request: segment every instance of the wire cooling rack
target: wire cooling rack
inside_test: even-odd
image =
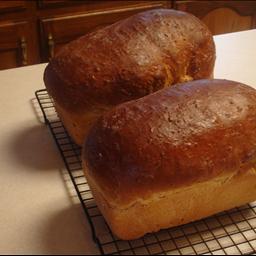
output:
[[[92,230],[92,238],[98,246],[101,254],[126,255],[163,255],[189,255],[193,254],[216,255],[225,255],[256,254],[256,202],[218,214],[212,217],[174,228],[162,230],[159,232],[147,235],[140,239],[129,241],[123,241],[113,235],[96,205],[86,180],[83,174],[81,163],[81,148],[74,143],[65,129],[58,116],[55,110],[53,102],[45,90],[38,90],[35,94],[43,114],[44,120],[49,127],[61,155],[83,208]]]

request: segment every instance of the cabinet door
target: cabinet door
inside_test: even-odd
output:
[[[35,63],[34,43],[33,40],[31,24],[27,22],[18,22],[14,23],[0,23],[0,69],[4,69],[22,66]]]
[[[219,34],[239,31],[251,29],[256,27],[256,1],[175,1],[174,8],[180,10],[184,11],[189,12],[200,18],[209,27],[213,34]]]
[[[154,8],[161,8],[168,7],[167,1],[149,1],[147,5],[133,7],[133,6],[126,8],[93,12],[89,12],[84,14],[75,15],[60,17],[41,19],[40,23],[41,33],[41,55],[44,61],[48,61],[57,52],[60,47],[74,39],[87,33],[99,28],[115,22],[119,20],[130,16],[135,13]]]

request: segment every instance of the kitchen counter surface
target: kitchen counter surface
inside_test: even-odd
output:
[[[89,225],[79,203],[74,199],[64,165],[48,129],[40,120],[40,113],[33,94],[36,90],[44,87],[42,78],[45,64],[42,64],[15,69],[0,71],[0,115],[1,119],[0,126],[0,204],[0,254],[27,254],[95,254],[100,253],[92,240]],[[215,71],[215,78],[222,78],[240,81],[256,88],[256,30],[222,35],[215,37],[217,56]]]

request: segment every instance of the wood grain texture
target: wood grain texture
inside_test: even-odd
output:
[[[16,22],[14,23],[0,24],[0,59],[1,57],[0,69],[12,68],[29,64],[32,64],[36,62],[36,57],[37,55],[35,47],[35,43],[30,39],[33,38],[33,30],[35,24],[26,22]],[[23,40],[23,45],[22,43]]]
[[[234,9],[222,8],[217,8],[219,9],[215,9],[207,14],[202,18],[202,20],[210,29],[215,35],[219,34],[235,32],[251,29],[253,26],[253,17],[251,16],[241,16],[236,12],[232,10]]]
[[[0,1],[0,13],[15,11],[19,11],[25,9],[26,7],[26,1],[24,0],[17,0],[15,1]]]
[[[180,10],[188,12],[193,14],[203,20],[209,28],[213,34],[221,34],[225,33],[238,31],[251,29],[256,27],[255,25],[256,15],[256,1],[174,1],[174,8]]]
[[[217,34],[237,31],[254,28],[256,27],[256,20],[255,1],[176,1],[172,0],[160,1],[153,0],[143,1],[123,1],[85,0],[81,1],[59,0],[39,0],[35,1],[25,0],[18,0],[14,1],[4,0],[0,0],[0,23],[5,23],[28,22],[31,30],[30,43],[33,47],[28,50],[33,56],[33,61],[31,64],[48,61],[50,56],[57,52],[67,43],[86,33],[99,28],[113,23],[128,16],[140,11],[155,8],[174,8],[190,12],[194,14],[205,22],[213,33]],[[9,62],[7,55],[5,55],[2,65]],[[49,43],[49,37],[50,37],[53,44]]]
[[[28,24],[28,43],[27,43],[29,59],[29,64],[34,64],[49,60],[50,51],[53,55],[63,45],[88,32],[101,26],[112,23],[120,19],[145,9],[171,6],[171,1],[81,1],[53,0],[32,1],[26,0],[14,1],[0,0],[0,30],[7,24],[12,24],[15,26],[16,23],[25,22]],[[2,55],[1,69],[20,66],[21,61],[20,57],[19,50],[8,50],[0,48]],[[9,48],[13,49],[12,43],[11,34]],[[2,34],[6,33],[3,28]]]

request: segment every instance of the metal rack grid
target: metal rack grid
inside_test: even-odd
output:
[[[93,239],[98,246],[101,254],[128,255],[149,255],[153,254],[176,255],[200,254],[211,255],[219,255],[256,254],[256,202],[218,214],[212,217],[174,228],[166,229],[156,233],[147,235],[140,239],[129,241],[123,241],[119,239],[112,233],[98,209],[96,205],[83,173],[81,163],[81,148],[74,143],[63,126],[55,110],[53,102],[45,90],[38,90],[35,94],[43,114],[44,120],[49,127],[61,155],[83,208],[91,227]]]

